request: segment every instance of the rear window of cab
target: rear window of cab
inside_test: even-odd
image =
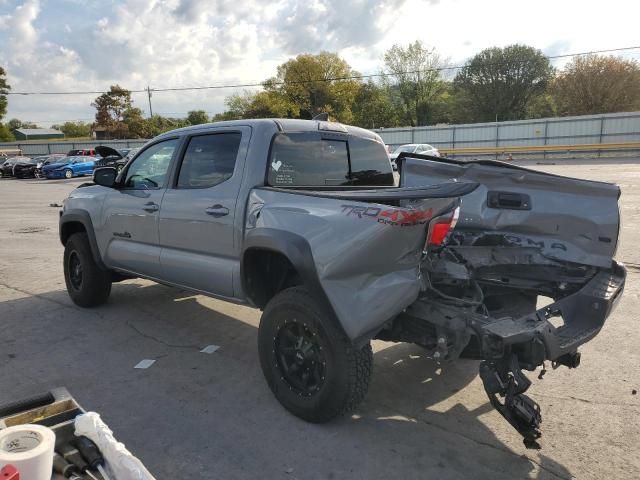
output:
[[[312,132],[279,134],[274,139],[269,160],[267,180],[270,186],[279,187],[324,187],[347,186],[394,186],[393,172],[389,158],[383,145],[375,140],[347,135],[328,135]]]

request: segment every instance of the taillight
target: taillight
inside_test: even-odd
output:
[[[456,207],[452,212],[434,219],[430,222],[427,237],[426,247],[442,246],[450,232],[455,228],[459,215],[459,207]]]

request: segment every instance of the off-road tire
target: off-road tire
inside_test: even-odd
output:
[[[270,388],[280,403],[293,414],[304,420],[314,423],[323,423],[354,410],[365,397],[371,376],[373,359],[372,350],[369,343],[360,348],[356,348],[338,325],[337,319],[314,299],[304,287],[297,286],[286,289],[275,296],[267,305],[261,317],[258,335],[259,356],[263,373]],[[278,354],[276,338],[284,326],[293,322],[303,323],[307,332],[311,333],[318,343],[325,363],[323,371],[323,382],[313,394],[308,394],[297,391],[285,378]]]
[[[76,305],[87,308],[96,307],[106,302],[110,294],[112,284],[111,277],[111,272],[100,268],[96,263],[92,253],[87,234],[81,231],[70,236],[66,243],[63,260],[65,282],[69,296]],[[80,280],[79,283],[75,272],[76,262],[80,263]]]

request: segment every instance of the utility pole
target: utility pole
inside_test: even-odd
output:
[[[149,102],[150,118],[153,116],[151,99],[152,95],[152,93],[150,87],[151,86],[147,86],[148,100]]]

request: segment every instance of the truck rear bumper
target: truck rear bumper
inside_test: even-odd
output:
[[[539,365],[544,365],[538,379],[545,374],[544,360],[552,360],[554,368],[561,364],[573,369],[579,365],[580,355],[577,348],[597,335],[609,315],[618,303],[624,288],[626,271],[622,265],[614,261],[610,270],[599,272],[578,291],[531,314],[515,319],[508,318],[490,322],[480,327],[484,360],[480,366],[480,375],[491,404],[521,435],[527,448],[541,448],[537,441],[540,437],[541,411],[539,405],[524,393],[532,382],[522,373],[521,369],[533,370]],[[554,318],[561,318],[565,324],[557,327],[550,321]]]
[[[578,347],[596,336],[617,304],[623,291],[626,277],[626,271],[623,265],[614,261],[611,270],[599,272],[578,291],[530,314],[517,318],[492,319],[487,317],[478,320],[481,337],[483,355],[485,359],[500,359],[509,351],[517,354],[521,367],[532,370],[547,360],[561,363],[570,366],[578,359],[571,360]]]
[[[377,338],[395,341],[413,341],[430,350],[435,359],[456,360],[460,355],[481,360],[480,375],[491,404],[522,436],[527,448],[539,448],[541,416],[540,407],[524,394],[532,383],[521,370],[533,370],[543,365],[539,378],[545,373],[544,362],[551,361],[554,368],[559,365],[576,368],[580,360],[579,347],[597,335],[620,299],[625,285],[626,271],[623,265],[614,261],[609,269],[599,271],[578,290],[547,306],[522,316],[500,317],[480,314],[468,300],[466,308],[458,301],[431,294],[423,297],[406,309],[396,320],[393,329],[381,332]]]

